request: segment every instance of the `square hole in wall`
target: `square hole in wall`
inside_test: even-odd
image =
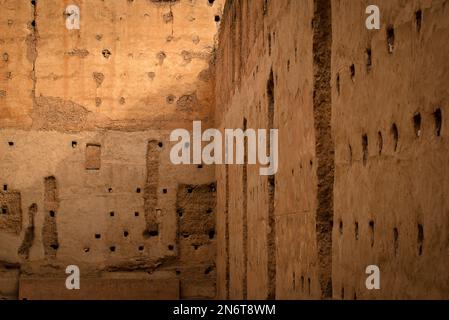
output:
[[[87,144],[86,147],[86,161],[85,166],[86,170],[99,170],[101,165],[101,145],[97,144]]]

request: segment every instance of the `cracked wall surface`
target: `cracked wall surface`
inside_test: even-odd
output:
[[[214,239],[207,234],[214,229],[215,198],[212,193],[207,209],[210,221],[204,233],[201,252],[207,250],[209,259],[183,255],[177,235],[183,225],[178,218],[178,190],[186,185],[207,186],[215,182],[213,167],[171,165],[169,153],[173,144],[169,140],[170,130],[177,128],[192,129],[192,120],[201,120],[210,127],[214,101],[213,84],[214,55],[218,23],[215,18],[221,16],[223,1],[180,0],[176,1],[125,0],[113,1],[6,0],[0,2],[0,170],[2,189],[0,203],[5,212],[0,214],[0,267],[0,297],[8,298],[49,299],[129,298],[122,289],[115,295],[109,292],[113,286],[135,288],[135,298],[215,298],[214,259]],[[78,265],[89,289],[77,294],[65,292],[65,268],[69,265]],[[69,5],[77,5],[80,10],[80,29],[67,30],[65,9]]]

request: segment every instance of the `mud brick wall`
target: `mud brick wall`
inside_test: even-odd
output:
[[[215,266],[215,257],[216,253],[215,240],[215,226],[216,184],[196,185],[183,185],[178,186],[177,200],[178,228],[179,266],[176,271],[180,276],[181,280],[181,297],[211,298],[215,297],[215,281],[216,277]]]
[[[449,66],[447,62],[448,1],[376,1],[328,0],[280,1],[227,1],[219,35],[216,81],[216,125],[222,128],[279,128],[279,171],[273,178],[261,177],[257,166],[217,166],[217,289],[220,298],[294,299],[313,298],[358,299],[423,298],[449,298],[449,278],[446,274],[449,225],[447,195],[447,121]],[[368,291],[365,286],[366,266],[379,265],[381,273],[381,290]],[[381,14],[381,30],[366,30],[366,6],[377,3]]]
[[[314,108],[315,73],[323,69],[321,65],[315,66],[312,48],[320,30],[328,26],[317,23],[316,27],[311,26],[312,18],[319,19],[314,12],[315,1],[227,1],[220,31],[216,73],[216,125],[222,129],[227,128],[279,129],[279,170],[275,177],[260,176],[258,165],[237,166],[233,165],[217,166],[218,193],[217,198],[217,288],[219,297],[235,299],[298,298],[320,298],[326,293],[330,270],[326,267],[332,254],[318,236],[330,237],[329,225],[323,230],[316,231],[319,225],[318,212],[329,192],[317,188],[318,184],[327,183],[324,177],[318,176],[318,170],[326,165],[326,159],[319,159],[319,154],[325,146],[317,143],[318,128],[314,126],[315,118],[322,113]]]
[[[348,1],[333,1],[332,94],[332,125],[335,142],[335,159],[336,163],[334,195],[333,271],[334,297],[349,299],[435,298],[449,298],[449,279],[447,275],[449,234],[448,171],[448,149],[449,65],[447,61],[449,47],[445,39],[449,31],[449,1],[376,1],[382,13],[381,30],[368,31],[364,28],[362,12],[369,3],[365,1]],[[378,265],[381,271],[381,291],[370,292],[365,289],[363,269],[370,264]]]
[[[209,185],[215,182],[213,167],[177,166],[171,164],[169,154],[172,144],[168,141],[171,130],[177,128],[191,129],[193,120],[202,120],[205,126],[211,126],[214,91],[213,66],[216,37],[224,1],[179,0],[175,1],[131,0],[108,1],[94,0],[28,0],[12,1],[0,2],[0,296],[17,298],[19,278],[23,279],[22,297],[53,297],[37,290],[39,279],[65,277],[66,265],[79,265],[82,277],[99,279],[99,292],[82,294],[73,298],[98,297],[111,286],[108,281],[126,281],[118,287],[140,280],[151,281],[141,288],[144,297],[156,297],[158,291],[167,293],[166,298],[215,297],[214,260],[215,244],[206,231],[201,233],[201,252],[207,252],[207,259],[194,263],[182,257],[177,233],[183,225],[178,223],[177,204],[179,185]],[[65,9],[69,5],[77,5],[80,10],[80,30],[67,30]],[[57,293],[66,290],[63,281],[48,281],[48,287]],[[214,205],[210,204],[209,222],[207,232],[214,230]]]

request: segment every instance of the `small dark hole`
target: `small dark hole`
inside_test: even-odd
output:
[[[3,189],[4,191],[8,191],[8,185],[4,184],[6,185],[3,185]]]
[[[340,95],[341,90],[340,87],[340,74],[338,73],[337,72],[336,81],[337,94]]]
[[[215,230],[211,230],[208,232],[209,238],[210,239],[214,239],[215,235]]]
[[[115,215],[115,213],[114,212],[110,212],[110,217],[114,217]]]
[[[358,222],[355,222],[355,239],[358,240],[359,238],[359,226]]]
[[[363,165],[366,166],[368,159],[369,155],[368,144],[368,138],[366,134],[365,133],[362,137],[363,156]]]
[[[87,253],[90,251],[90,248],[86,247],[85,249],[84,247],[84,252]]]
[[[103,57],[107,59],[108,59],[111,54],[111,53],[108,49],[104,49],[102,52]]]
[[[144,250],[144,246],[139,246],[138,249],[139,251],[143,251]]]
[[[176,274],[179,275],[181,274],[181,271],[177,270],[176,269]]]
[[[8,214],[8,207],[6,206],[2,206],[1,210],[2,214]]]
[[[163,143],[161,142],[159,142],[158,145],[161,149],[163,147]]]
[[[59,246],[58,244],[52,244],[50,247],[55,250],[58,250]]]
[[[125,236],[123,237],[128,237],[129,236],[129,232],[128,231],[124,231],[123,235]]]
[[[206,275],[211,274],[209,273],[213,271],[213,267],[209,266],[208,269],[207,267],[204,273]]]
[[[50,217],[55,217],[55,212],[54,211],[50,211],[49,213]]]
[[[434,113],[435,128],[435,132],[437,136],[441,136],[442,124],[442,114],[441,109],[438,108]]]
[[[9,146],[14,146],[14,142],[10,141],[8,143]]]
[[[159,234],[158,230],[145,230],[143,235],[145,238],[152,237],[157,237]]]
[[[418,252],[419,256],[421,256],[423,252],[424,233],[424,230],[422,225],[420,224],[418,224]]]
[[[399,247],[399,233],[397,228],[394,228],[393,231],[394,247],[394,252],[395,256],[397,256]]]
[[[163,190],[162,190],[164,194],[167,194],[168,190],[164,188]]]
[[[416,113],[413,118],[413,122],[415,134],[416,137],[420,137],[421,133],[421,128],[422,120],[421,115],[420,113]]]
[[[210,208],[208,208],[206,211],[207,214],[210,214],[214,211]]]
[[[194,192],[193,191],[193,188],[189,188],[191,187],[187,188],[187,192],[190,193]]]
[[[136,193],[141,193],[141,189],[139,188],[137,188],[136,191]]]
[[[101,237],[101,234],[95,234],[95,238],[98,239],[102,238]]]
[[[393,136],[394,142],[394,151],[396,152],[398,148],[399,138],[399,134],[398,129],[396,124],[393,124],[391,130]]]
[[[371,247],[375,246],[374,245],[374,221],[370,221],[369,224],[371,235]]]
[[[377,143],[378,151],[379,155],[381,155],[383,150],[383,139],[382,134],[379,130],[378,134],[378,138]]]
[[[108,191],[110,193],[112,193],[113,189],[111,188],[109,188]]]
[[[421,31],[422,23],[422,10],[417,10],[415,14],[416,24],[417,31],[419,32]]]
[[[208,3],[211,5],[213,5],[215,0],[208,0]]]
[[[349,159],[349,163],[352,164],[353,156],[353,152],[352,147],[349,143],[348,148],[348,153]]]
[[[220,22],[220,16],[219,15],[215,15],[214,19],[216,23],[217,22]]]
[[[110,252],[115,252],[116,251],[116,247],[114,246],[112,246],[109,248]]]
[[[139,212],[135,212],[134,214],[136,218],[137,217],[139,216]]]
[[[395,38],[395,32],[393,26],[389,26],[387,29],[387,48],[389,53],[392,54],[394,50]]]
[[[169,245],[168,248],[171,252],[172,251],[174,250],[174,246],[173,245]]]
[[[192,245],[194,248],[194,250],[198,250],[199,246],[198,244],[194,244]]]
[[[356,79],[355,78],[356,70],[355,71],[355,66],[353,63],[350,67],[350,72],[352,80]]]
[[[36,23],[34,19],[31,23],[32,27],[35,27],[36,25]]]
[[[183,216],[183,210],[180,208],[178,208],[177,211],[178,216],[181,217]]]
[[[203,165],[198,165],[197,167],[198,169],[202,169],[203,167]]]
[[[367,48],[366,51],[366,63],[367,71],[369,72],[371,70],[372,64],[372,52],[371,48]]]

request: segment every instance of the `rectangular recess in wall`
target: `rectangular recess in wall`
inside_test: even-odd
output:
[[[86,161],[85,166],[86,170],[99,170],[101,166],[101,145],[97,144],[87,144],[86,147],[86,152],[85,157],[86,155]]]

